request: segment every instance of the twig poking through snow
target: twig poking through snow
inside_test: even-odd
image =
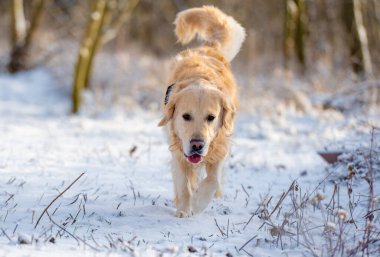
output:
[[[34,228],[36,228],[39,223],[39,222],[43,216],[44,213],[47,213],[47,211],[52,204],[61,196],[74,184],[85,174],[84,172],[74,180],[68,187],[54,198],[53,201],[51,201],[49,205],[45,208],[38,219]]]
[[[7,239],[11,242],[12,240],[11,239],[4,230],[2,227],[1,230],[4,236],[8,238]]]
[[[51,222],[65,232],[72,237],[79,243],[80,240],[83,244],[84,244],[91,248],[92,249],[96,251],[98,251],[100,250],[95,247],[89,244],[84,240],[79,237],[77,237],[68,231],[62,226],[55,222],[51,217],[47,211],[46,212],[46,213]],[[82,176],[84,174],[83,172]]]
[[[257,215],[260,208],[260,204],[257,209],[255,211],[251,216],[250,218],[246,223],[243,228],[244,231],[245,229],[251,221],[255,215]],[[265,199],[264,200],[265,202]]]
[[[272,215],[277,209],[281,204],[286,197],[293,188],[296,182],[297,181],[293,181],[291,185],[286,193],[284,192],[281,196],[275,207],[270,214],[269,217],[269,219]]]
[[[218,224],[216,219],[214,218],[215,223],[220,232],[222,236],[226,236],[226,235],[221,229]]]
[[[241,186],[243,190],[247,196],[247,198],[251,198],[250,197],[249,193],[248,193],[242,183]]]
[[[228,218],[227,229],[227,234],[226,235],[228,239],[229,236],[229,220]]]
[[[238,252],[239,252],[244,249],[244,247],[257,237],[257,235],[254,236],[246,242],[239,248]]]

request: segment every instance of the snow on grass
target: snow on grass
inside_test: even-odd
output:
[[[235,134],[232,139],[231,155],[227,163],[223,199],[217,199],[202,213],[187,219],[179,219],[174,216],[173,193],[169,164],[170,156],[163,131],[156,126],[161,114],[137,111],[126,114],[118,113],[95,118],[83,115],[77,116],[68,116],[69,104],[66,96],[59,91],[52,78],[43,69],[12,76],[0,75],[0,252],[1,256],[103,256],[118,256],[128,253],[135,256],[187,256],[191,254],[217,256],[236,255],[277,256],[284,253],[293,256],[312,255],[316,253],[326,254],[321,243],[318,249],[295,243],[294,224],[281,226],[284,220],[284,212],[293,208],[292,199],[307,200],[303,195],[295,199],[293,180],[311,200],[319,191],[330,195],[334,185],[318,182],[326,180],[328,167],[316,153],[323,148],[353,148],[368,139],[368,128],[362,125],[357,119],[345,117],[336,112],[316,113],[308,115],[294,113],[278,116],[259,117],[251,114],[241,113],[237,121]],[[35,228],[37,220],[46,206],[83,172],[86,173],[51,206]],[[304,211],[306,221],[318,215],[313,206]],[[289,191],[288,196],[276,207],[282,194]],[[316,242],[322,243],[322,230]],[[324,224],[324,219],[312,224]],[[380,195],[375,184],[375,194]]]

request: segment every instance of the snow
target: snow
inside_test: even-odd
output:
[[[247,223],[266,193],[278,199],[295,179],[305,192],[312,191],[326,176],[327,165],[316,153],[325,147],[331,148],[352,147],[369,131],[354,117],[346,117],[337,112],[302,114],[291,112],[281,116],[261,116],[240,112],[232,140],[231,155],[226,165],[226,169],[223,198],[214,200],[203,213],[186,219],[179,219],[174,216],[173,193],[169,164],[170,156],[164,133],[157,125],[161,113],[136,111],[127,114],[118,112],[96,117],[84,114],[76,116],[69,115],[69,100],[46,70],[35,70],[14,76],[0,74],[0,256],[119,256],[127,254],[134,256],[189,256],[188,246],[197,251],[194,255],[224,256],[228,253],[233,255],[278,256],[283,253],[292,256],[302,256],[309,253],[302,247],[294,247],[283,250],[266,241],[270,236],[266,230],[258,230],[262,222],[256,218]],[[48,209],[52,220],[45,214],[35,229],[36,221],[46,206],[73,181],[82,173],[86,173]],[[242,246],[254,236],[258,236],[239,251]],[[66,233],[52,222],[65,227]],[[335,227],[334,223],[328,223],[329,228]],[[353,142],[347,146],[341,142]]]

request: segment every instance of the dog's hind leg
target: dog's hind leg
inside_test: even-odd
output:
[[[193,209],[194,213],[198,213],[204,210],[208,205],[211,201],[214,195],[221,194],[221,182],[223,162],[212,164],[206,164],[206,170],[207,176],[201,183],[198,189],[195,193],[193,197],[193,203],[192,201]]]

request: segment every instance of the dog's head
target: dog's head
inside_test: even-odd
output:
[[[181,140],[182,150],[184,155],[190,163],[196,164],[201,162],[203,158],[207,155],[210,145],[217,134],[222,129],[226,135],[231,134],[233,129],[233,121],[235,113],[235,108],[229,98],[216,88],[209,86],[201,86],[194,83],[187,86],[183,89],[174,93],[170,94],[170,87],[165,98],[164,116],[158,126],[163,126],[172,121],[172,127],[177,136]]]

